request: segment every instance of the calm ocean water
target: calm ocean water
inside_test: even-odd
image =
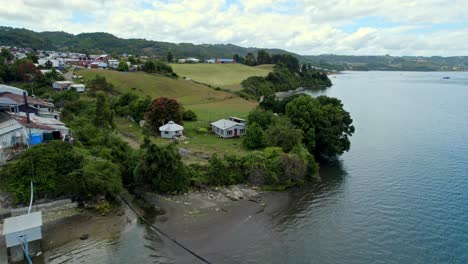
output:
[[[322,93],[341,99],[348,111],[353,115],[356,133],[352,138],[352,150],[341,157],[340,162],[323,168],[323,183],[304,197],[289,213],[283,216],[275,228],[284,239],[281,252],[270,259],[274,263],[468,263],[468,73],[357,72],[352,72],[332,78],[334,87]],[[451,76],[450,80],[443,80],[442,76]]]
[[[331,164],[322,164],[322,183],[301,192],[288,211],[273,219],[273,224],[265,227],[266,236],[259,236],[238,249],[231,243],[229,248],[206,258],[218,260],[214,263],[468,263],[468,73],[355,72],[333,76],[334,86],[321,93],[342,99],[346,109],[352,114],[356,128],[350,152],[343,155],[338,162]],[[53,252],[46,252],[46,263],[178,263],[181,252],[170,251],[170,257],[164,247],[168,244],[162,242],[141,224],[131,230],[124,232],[118,237],[109,240],[66,245]],[[451,76],[450,80],[443,80],[442,76]]]

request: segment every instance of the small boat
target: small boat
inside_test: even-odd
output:
[[[442,77],[442,79],[450,79],[450,77],[448,76],[444,76],[446,77]]]

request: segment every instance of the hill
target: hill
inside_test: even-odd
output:
[[[114,71],[94,69],[82,69],[77,71],[77,74],[82,75],[86,81],[92,79],[98,74],[105,77],[107,81],[114,84],[116,90],[121,93],[129,92],[144,96],[149,96],[153,99],[160,96],[163,96],[176,99],[181,103],[185,109],[189,109],[194,110],[198,117],[197,121],[184,122],[184,134],[189,138],[189,142],[185,146],[191,148],[194,152],[207,153],[237,153],[246,151],[241,146],[241,141],[237,140],[229,140],[221,139],[213,135],[201,135],[197,133],[198,128],[207,128],[211,122],[231,116],[237,116],[242,118],[246,118],[247,114],[257,105],[256,102],[246,100],[238,96],[228,92],[218,91],[205,85],[196,83],[188,80],[170,78],[154,74],[149,74],[141,72],[129,73]],[[125,135],[130,136],[126,139],[135,140],[142,143],[143,133],[139,126],[121,117],[117,123],[120,132]],[[158,143],[164,144],[169,141],[155,138]]]
[[[219,87],[231,90],[232,91],[236,91],[240,90],[240,83],[244,80],[252,76],[266,76],[271,70],[258,67],[251,67],[240,64],[171,64],[173,70],[180,76],[187,77],[198,82],[208,84],[214,87]]]
[[[316,56],[304,56],[304,59],[310,61],[315,65],[323,68],[343,70],[349,70],[366,71],[370,70],[393,71],[461,71],[468,70],[468,56],[444,57],[435,56],[431,57],[410,56],[396,57],[387,55],[383,56],[357,56],[335,55],[318,55]]]
[[[201,59],[216,58],[232,58],[234,54],[239,54],[243,56],[250,52],[255,53],[260,49],[256,48],[246,48],[230,44],[205,44],[197,45],[189,43],[179,43],[179,44],[141,39],[122,39],[108,33],[84,33],[75,35],[64,32],[37,32],[25,29],[6,27],[0,27],[0,45],[24,47],[29,47],[35,49],[46,50],[69,51],[85,53],[107,53],[144,55],[152,57],[165,57],[169,50],[176,58],[191,57],[196,57]],[[288,53],[300,57],[299,55],[278,49],[265,49],[271,53],[280,54]]]

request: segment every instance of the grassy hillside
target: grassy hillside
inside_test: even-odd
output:
[[[217,91],[207,86],[190,81],[184,80],[182,78],[174,79],[158,75],[144,73],[140,72],[128,73],[107,70],[93,69],[81,69],[76,73],[83,76],[85,80],[93,79],[97,74],[105,77],[110,82],[114,84],[116,89],[121,93],[130,92],[143,96],[149,95],[152,99],[162,96],[177,99],[185,108],[195,111],[198,116],[198,120],[191,122],[185,122],[184,126],[185,130],[184,133],[190,140],[183,146],[190,148],[193,152],[210,153],[216,152],[221,153],[240,152],[244,151],[240,139],[220,139],[211,134],[207,135],[201,135],[196,132],[199,128],[203,127],[208,128],[210,123],[219,119],[231,116],[236,116],[245,118],[250,110],[256,106],[255,102],[245,100],[231,93],[222,91]],[[121,132],[134,140],[142,142],[143,134],[138,124],[130,122],[121,117],[118,121],[118,127]],[[157,138],[153,139],[160,144],[168,143],[170,141]]]
[[[254,67],[255,68],[262,69],[264,70],[273,71],[273,69],[275,65],[276,64],[262,64]]]
[[[219,87],[228,89],[234,91],[240,90],[240,83],[244,80],[252,76],[266,76],[271,70],[257,67],[252,67],[240,64],[172,64],[173,70],[180,76],[187,77],[199,82],[205,83],[215,87]]]

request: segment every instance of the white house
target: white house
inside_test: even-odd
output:
[[[116,69],[118,67],[119,63],[119,61],[115,59],[109,59],[108,62],[108,66],[111,68]]]
[[[80,93],[85,92],[85,85],[83,84],[73,84],[70,86],[73,91],[73,89],[77,91],[76,92]]]
[[[168,138],[170,139],[174,137],[175,136],[182,136],[183,134],[183,126],[177,124],[172,121],[169,121],[168,123],[160,127],[159,130],[161,133],[161,137],[164,138]]]
[[[228,119],[222,119],[215,122],[211,123],[212,129],[213,132],[219,136],[225,138],[229,138],[238,137],[242,136],[246,134],[246,126],[247,126],[244,120],[239,118],[231,117]]]

